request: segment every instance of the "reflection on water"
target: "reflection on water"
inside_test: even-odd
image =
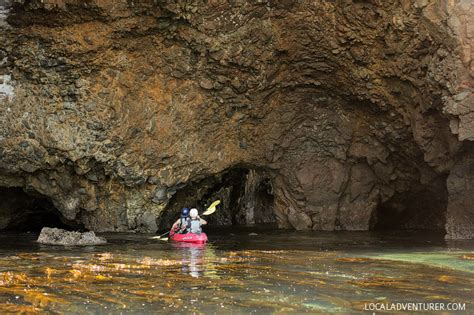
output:
[[[403,237],[395,234],[339,233],[258,232],[257,236],[249,236],[246,230],[239,231],[209,232],[211,243],[207,245],[178,244],[151,240],[149,235],[119,234],[105,235],[111,241],[109,245],[80,248],[68,248],[45,246],[34,243],[36,235],[0,234],[0,312],[42,312],[55,311],[81,314],[88,313],[114,313],[195,312],[200,313],[227,312],[242,313],[307,312],[322,311],[345,312],[363,309],[365,302],[466,302],[466,310],[473,312],[474,264],[474,242],[445,243],[441,235],[425,235],[417,233],[404,233]]]
[[[184,275],[189,275],[194,278],[198,278],[204,273],[206,265],[204,262],[204,254],[207,251],[212,252],[212,248],[206,249],[207,245],[205,244],[179,243],[175,242],[171,244],[174,249],[182,255],[181,264],[182,267],[181,270]]]

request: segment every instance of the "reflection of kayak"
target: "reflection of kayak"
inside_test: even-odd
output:
[[[172,230],[170,233],[170,239],[176,242],[194,243],[203,244],[207,242],[207,236],[205,233],[197,234],[192,233],[180,234],[175,234]]]
[[[205,248],[206,247],[206,243],[195,243],[177,242],[171,242],[171,246],[174,248],[185,249],[192,249],[192,250],[196,249],[201,250]]]

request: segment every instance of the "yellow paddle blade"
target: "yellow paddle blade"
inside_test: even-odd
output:
[[[220,204],[222,202],[219,200],[217,200],[211,204],[208,208],[209,210],[209,208],[213,208]]]
[[[211,214],[215,212],[216,211],[216,207],[212,207],[214,208],[208,208],[202,215],[206,216]]]
[[[217,210],[216,206],[220,204],[220,202],[222,201],[218,200],[214,202],[208,207],[208,208],[202,215],[206,216],[211,214],[215,212]]]

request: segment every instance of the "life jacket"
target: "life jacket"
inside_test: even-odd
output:
[[[189,226],[189,232],[196,234],[201,234],[202,230],[200,220],[201,219],[197,218],[195,219],[190,219]]]
[[[179,224],[178,227],[178,233],[182,234],[186,232],[186,233],[189,232],[190,227],[191,223],[190,224],[191,218],[189,217],[185,217],[187,218],[180,218]]]

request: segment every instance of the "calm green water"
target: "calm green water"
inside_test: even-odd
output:
[[[367,302],[466,302],[466,312],[474,313],[474,242],[445,242],[440,235],[401,232],[397,234],[351,233],[345,232],[331,233],[311,232],[257,231],[258,235],[249,236],[250,230],[209,231],[210,244],[203,246],[184,246],[150,239],[151,235],[119,234],[105,235],[110,243],[104,246],[67,248],[35,244],[36,234],[0,234],[0,313],[12,312],[39,313],[55,311],[79,314],[111,313],[115,314],[180,313],[283,313],[353,312],[363,309]]]

